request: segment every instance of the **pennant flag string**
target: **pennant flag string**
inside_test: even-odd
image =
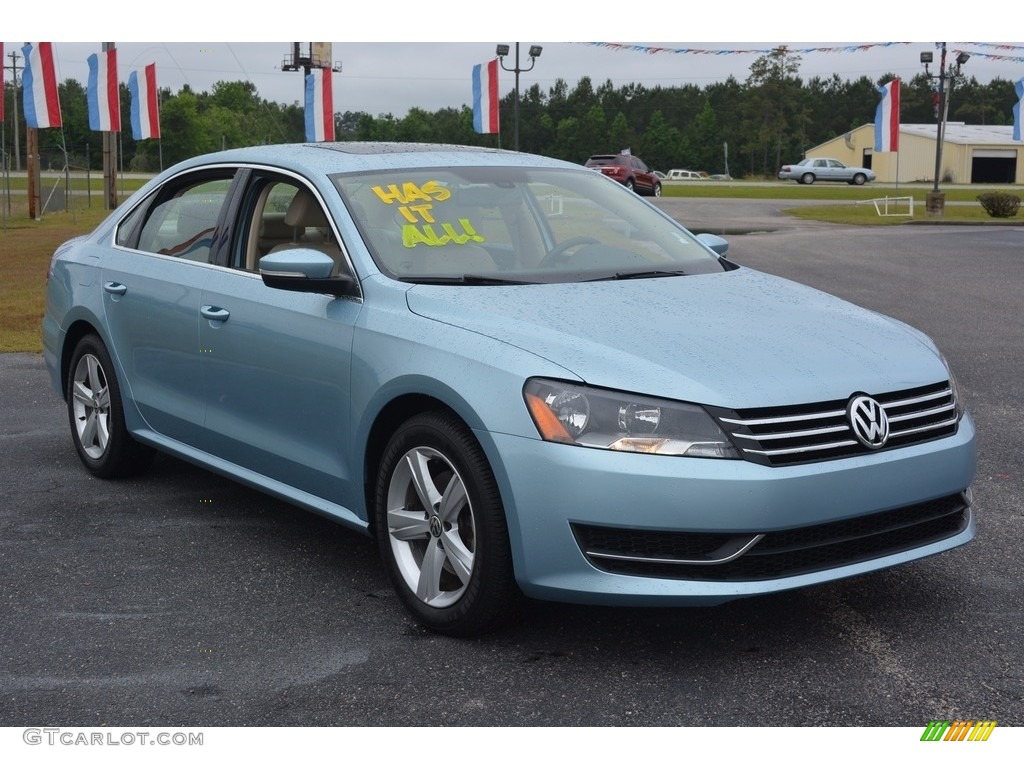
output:
[[[731,55],[770,54],[783,48],[790,53],[798,54],[821,53],[853,53],[879,48],[911,45],[911,42],[862,43],[832,46],[804,47],[791,47],[781,44],[768,48],[737,49],[733,48],[714,49],[706,48],[675,48],[608,42],[590,42],[581,44],[621,51],[628,51],[649,54],[662,54],[709,55],[716,56]]]

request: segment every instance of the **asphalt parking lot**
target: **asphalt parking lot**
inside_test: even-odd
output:
[[[0,440],[0,725],[120,726],[485,725],[542,726],[916,726],[938,719],[992,719],[1003,725],[1024,725],[1024,453],[1020,355],[1024,347],[1024,226],[849,228],[799,224],[781,217],[771,203],[740,210],[727,201],[662,200],[667,211],[703,230],[742,220],[750,233],[732,235],[730,257],[738,263],[799,280],[904,320],[931,334],[949,358],[979,429],[979,472],[974,486],[979,536],[967,547],[892,570],[822,587],[699,610],[625,610],[533,603],[519,623],[500,634],[467,642],[425,633],[408,619],[394,597],[371,542],[344,528],[172,458],[160,457],[148,475],[113,484],[89,477],[73,452],[62,402],[51,392],[40,357],[0,355],[0,395],[5,403]]]

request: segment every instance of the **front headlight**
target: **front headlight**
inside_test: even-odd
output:
[[[704,409],[696,405],[595,388],[547,379],[529,379],[524,388],[524,396],[529,411],[542,438],[547,441],[618,451],[709,458],[741,458],[728,438]]]

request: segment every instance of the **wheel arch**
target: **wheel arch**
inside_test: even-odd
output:
[[[445,412],[460,420],[472,433],[473,429],[468,419],[455,408],[437,397],[419,392],[409,392],[397,396],[385,403],[376,414],[367,432],[363,450],[362,484],[363,502],[371,535],[375,530],[375,488],[381,460],[389,440],[401,424],[410,418],[419,414],[430,412]],[[488,460],[493,466],[492,457],[488,454]]]
[[[109,350],[109,347],[96,326],[91,321],[80,319],[73,322],[68,328],[64,335],[59,361],[59,373],[61,388],[60,392],[62,399],[66,399],[66,393],[71,360],[75,350],[82,338],[91,334],[96,335]]]
[[[144,426],[145,422],[135,403],[130,384],[127,378],[115,349],[103,332],[102,325],[91,316],[84,316],[76,319],[69,325],[63,336],[57,359],[57,372],[59,376],[59,395],[66,402],[68,380],[71,374],[70,367],[75,350],[81,340],[88,335],[95,335],[106,349],[111,359],[112,373],[117,379],[122,397],[123,415],[130,434],[134,435],[140,427]]]

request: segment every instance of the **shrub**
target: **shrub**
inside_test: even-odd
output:
[[[999,218],[1008,218],[1016,216],[1020,205],[1020,197],[1013,194],[1001,192],[989,192],[977,196],[977,198],[989,216]]]

